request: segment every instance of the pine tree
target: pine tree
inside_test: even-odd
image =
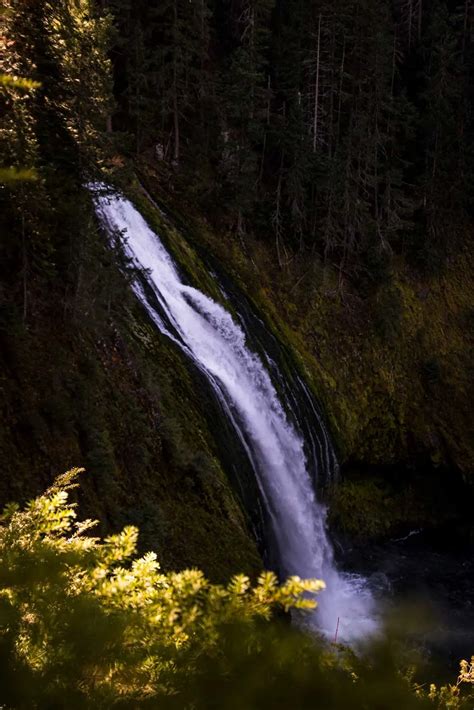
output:
[[[425,40],[425,66],[427,67],[421,117],[425,148],[425,169],[421,180],[422,198],[428,238],[434,249],[442,252],[447,245],[446,236],[461,228],[466,221],[466,200],[472,175],[469,157],[472,152],[472,136],[470,122],[470,108],[468,96],[468,68],[463,57],[466,47],[462,30],[465,20],[464,16],[450,14],[445,3],[440,1],[433,8]]]
[[[29,99],[10,92],[7,99],[7,125],[1,141],[10,165],[30,165],[36,169],[38,179],[33,187],[23,183],[4,194],[5,203],[4,216],[7,222],[10,239],[2,244],[6,276],[18,287],[21,282],[23,321],[26,321],[33,299],[28,292],[36,274],[46,281],[54,281],[73,298],[76,291],[85,250],[84,238],[87,222],[84,216],[85,199],[78,199],[84,181],[94,177],[105,154],[106,118],[111,106],[110,66],[106,55],[110,25],[109,18],[100,14],[92,1],[41,3],[9,0],[3,23],[6,40],[5,69],[9,76],[20,74],[35,82],[37,87]],[[14,301],[17,293],[14,287],[8,294]]]
[[[234,48],[228,60],[228,66],[222,75],[220,88],[222,157],[220,169],[227,183],[228,194],[227,199],[236,221],[236,230],[241,235],[246,229],[246,217],[251,215],[260,183],[262,154],[266,140],[272,89],[268,63],[269,59],[270,21],[274,0],[246,0],[236,7],[232,23]]]

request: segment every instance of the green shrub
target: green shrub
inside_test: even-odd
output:
[[[313,608],[315,603],[312,595],[324,586],[320,581],[302,581],[295,577],[280,586],[273,572],[263,573],[254,587],[244,575],[237,575],[224,587],[210,584],[199,570],[163,574],[153,552],[136,560],[137,529],[130,527],[102,541],[86,534],[94,525],[93,521],[77,522],[74,506],[68,502],[68,490],[75,486],[78,470],[73,470],[61,478],[42,496],[34,500],[22,512],[13,504],[4,511],[0,533],[0,657],[3,681],[0,691],[0,700],[9,706],[44,707],[54,702],[67,702],[67,707],[108,707],[119,701],[134,703],[175,693],[197,665],[200,656],[218,653],[222,626],[241,624],[250,627],[260,619],[269,619],[274,608]]]
[[[472,666],[464,661],[457,686],[417,688],[401,673],[392,646],[379,638],[360,656],[291,627],[284,619],[275,618],[275,611],[314,609],[314,595],[325,586],[318,580],[303,581],[294,576],[280,585],[272,572],[264,572],[253,586],[245,575],[235,575],[226,586],[211,585],[199,570],[163,574],[153,552],[136,559],[137,530],[130,527],[104,540],[89,536],[93,521],[77,522],[74,505],[68,502],[69,491],[76,486],[77,469],[60,478],[44,495],[30,502],[23,511],[13,504],[6,508],[0,520],[0,707],[11,709],[91,708],[150,708],[202,710],[269,710],[326,708],[363,710],[380,707],[389,710],[424,708],[469,708],[473,698],[459,689],[472,683]]]

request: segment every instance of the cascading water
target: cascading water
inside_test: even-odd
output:
[[[336,568],[325,525],[325,509],[317,500],[302,436],[282,404],[270,376],[271,368],[278,369],[271,357],[266,355],[268,370],[258,355],[249,348],[245,332],[245,317],[241,315],[242,325],[238,324],[226,309],[195,288],[184,284],[176,266],[160,240],[129,201],[97,185],[92,187],[98,216],[111,236],[120,233],[124,253],[136,268],[143,271],[143,276],[133,281],[132,288],[158,329],[174,341],[204,374],[230,420],[251,462],[270,527],[280,574],[324,579],[327,589],[319,595],[319,605],[310,622],[331,638],[339,624],[339,639],[350,641],[366,637],[376,629],[374,603],[365,581],[358,576],[341,573]],[[320,455],[318,460],[328,467],[335,460],[323,425],[318,439]]]

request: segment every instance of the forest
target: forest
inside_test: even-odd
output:
[[[10,84],[5,93],[8,110],[4,136],[13,165],[61,165],[71,180],[88,170],[92,175],[103,161],[111,161],[116,151],[131,160],[146,159],[159,163],[174,188],[193,200],[212,222],[224,224],[227,231],[241,237],[250,231],[273,244],[280,268],[302,253],[337,267],[341,278],[368,289],[389,277],[392,259],[399,254],[419,269],[439,269],[452,251],[462,248],[472,218],[472,9],[469,3],[413,0],[337,2],[164,2],[158,4],[113,0],[102,3],[42,4],[15,2],[5,8],[5,70],[40,83],[30,101]]]
[[[474,10],[471,0],[5,0],[0,11],[0,509],[0,706],[7,708],[284,708],[471,708],[473,703],[474,571],[470,551],[474,537],[473,303],[474,153]]]

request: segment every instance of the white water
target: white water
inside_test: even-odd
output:
[[[105,195],[95,186],[97,214],[111,235],[121,231],[123,251],[136,267],[147,270],[145,277],[169,322],[165,324],[163,318],[147,296],[139,279],[132,284],[135,293],[159,329],[177,343],[204,373],[223,405],[248,453],[271,524],[282,574],[324,579],[327,589],[319,594],[319,606],[310,621],[330,638],[334,637],[339,618],[338,640],[352,641],[366,637],[376,629],[374,601],[362,577],[340,573],[334,564],[332,547],[326,532],[324,507],[316,500],[300,434],[288,420],[268,373],[259,357],[248,348],[243,330],[223,307],[193,287],[183,284],[175,264],[159,239],[132,204],[118,195]]]

